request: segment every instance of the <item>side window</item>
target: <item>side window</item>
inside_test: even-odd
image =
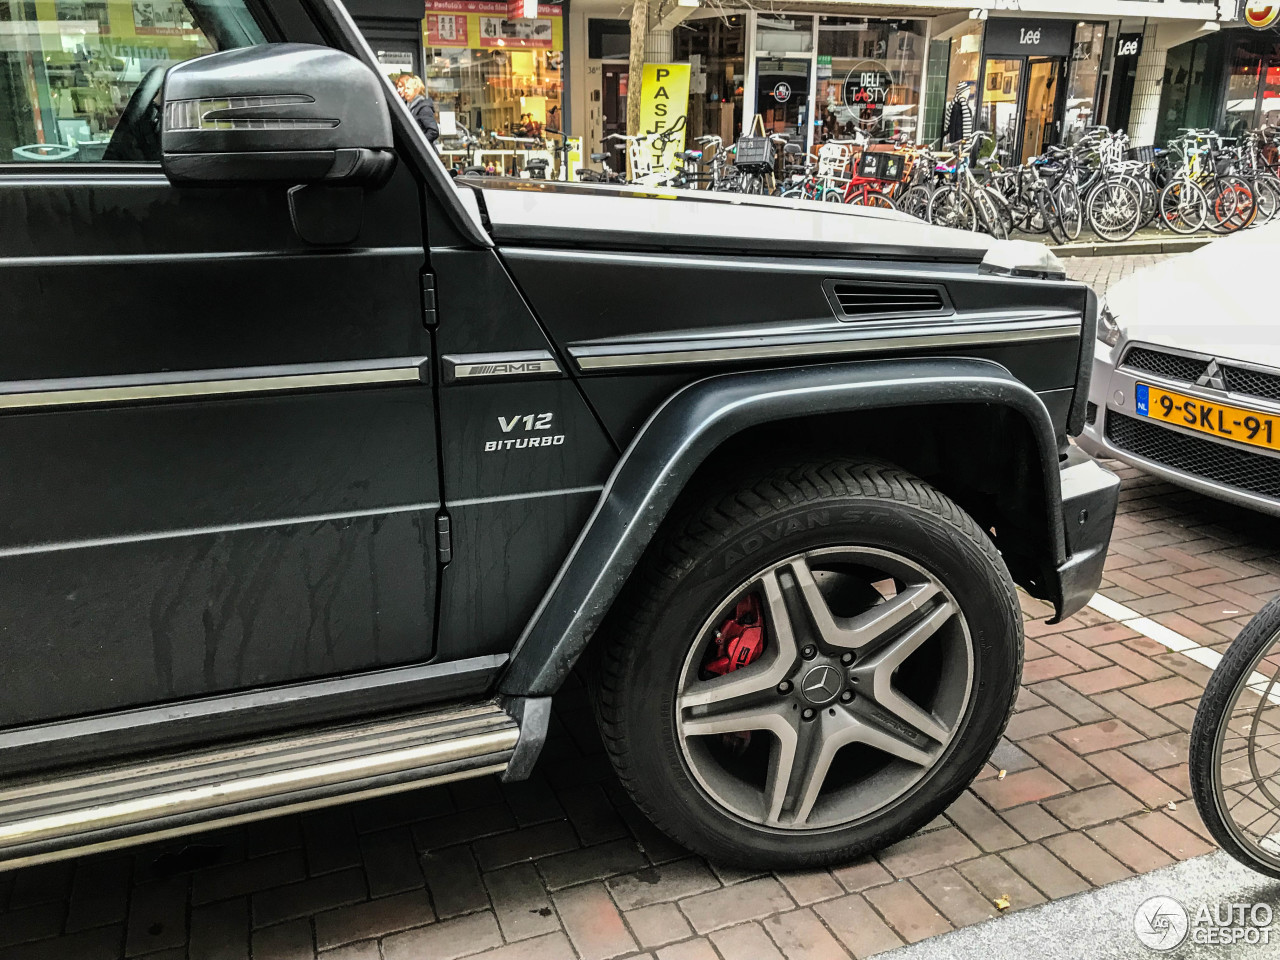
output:
[[[159,101],[165,70],[176,63],[216,51],[264,42],[264,35],[241,0],[0,0],[0,163],[159,160]]]

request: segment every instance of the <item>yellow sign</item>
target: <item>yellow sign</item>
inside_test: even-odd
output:
[[[1280,3],[1275,0],[1251,0],[1246,4],[1244,13],[1246,22],[1252,27],[1259,29],[1265,29],[1271,26],[1280,14]]]
[[[690,82],[690,64],[645,64],[642,72],[640,134],[651,135],[673,130],[678,131],[661,154],[653,154],[654,165],[672,168],[675,155],[685,149],[686,123]]]

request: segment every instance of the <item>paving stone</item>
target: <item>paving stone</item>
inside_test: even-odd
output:
[[[845,890],[854,893],[885,883],[893,882],[894,878],[879,862],[869,856],[860,860],[832,870],[832,874]]]
[[[566,814],[556,794],[544,778],[537,773],[526,780],[499,784],[504,800],[520,826],[529,826],[549,821],[562,820],[566,818]]]
[[[698,934],[704,934],[713,930],[792,909],[795,905],[781,884],[772,877],[765,877],[696,895],[679,901],[680,908]]]
[[[705,938],[698,938],[666,947],[658,951],[656,955],[659,960],[720,960],[710,942]]]
[[[865,893],[865,897],[905,941],[912,943],[947,932],[952,929],[951,925],[915,887],[908,883],[898,883],[871,889]]]
[[[1003,769],[1010,773],[1032,768],[1038,765],[1035,760],[1020,747],[1014,744],[1002,736],[990,759],[990,763],[998,769]]]
[[[1038,708],[1014,714],[1005,732],[1005,736],[1012,741],[1016,742],[1032,737],[1049,733],[1075,725],[1075,721],[1056,707],[1047,705]]]
[[[437,914],[442,919],[489,907],[489,897],[469,846],[447,848],[441,848],[422,855],[421,863]]]
[[[1189,737],[1187,733],[1179,731],[1160,738],[1148,740],[1132,744],[1123,748],[1123,752],[1149,770],[1158,770],[1164,767],[1186,762],[1189,746]]]
[[[305,856],[301,850],[289,850],[246,861],[210,867],[200,871],[192,878],[191,901],[197,905],[244,895],[300,881],[306,878]]]
[[[652,948],[689,938],[693,935],[693,930],[675,903],[661,903],[625,912],[624,918],[642,948]]]
[[[700,860],[688,859],[645,869],[608,880],[606,884],[615,900],[623,910],[630,910],[660,902],[677,900],[717,888],[721,885]]]
[[[1037,693],[1066,713],[1079,723],[1091,723],[1109,718],[1110,714],[1088,698],[1065,684],[1062,680],[1052,680],[1036,685]]]
[[[1162,811],[1155,811],[1124,819],[1125,823],[1158,847],[1179,860],[1183,860],[1206,854],[1214,850],[1213,846],[1168,816]]]
[[[606,878],[643,869],[648,862],[634,840],[628,838],[570,851],[538,860],[537,866],[550,890],[556,890],[579,883]]]
[[[575,953],[567,937],[560,931],[501,947],[478,956],[484,960],[577,960]],[[429,960],[436,960],[433,955]]]
[[[722,960],[784,960],[783,956],[769,937],[758,923],[750,922],[719,930],[711,934],[710,938]]]
[[[1062,678],[1064,683],[1081,694],[1089,696],[1110,690],[1128,687],[1142,682],[1141,678],[1123,667],[1114,665]]]
[[[974,792],[997,811],[1003,811],[1022,804],[1039,801],[1068,792],[1071,787],[1041,767],[1005,776],[1005,780],[990,780],[981,782],[973,787]]]
[[[1022,844],[1023,839],[971,791],[964,791],[946,811],[946,815],[956,826],[985,852],[993,852]]]
[[[125,956],[131,957],[171,947],[180,947],[187,943],[187,911],[190,881],[184,877],[179,881],[156,881],[136,886],[132,889],[125,946]]]
[[[1129,688],[1126,692],[1129,696],[1142,705],[1152,708],[1198,696],[1203,688],[1180,676],[1175,676]]]
[[[554,895],[554,903],[568,937],[582,960],[604,960],[637,951],[637,944],[629,932],[614,902],[602,884],[594,883],[570,888]]]
[[[856,958],[868,957],[901,946],[903,941],[875,911],[863,897],[858,895],[850,895],[816,905],[813,909],[835,935],[843,946]]]
[[[994,903],[998,899],[1006,899],[1010,902],[1007,911],[1014,911],[1046,902],[1045,898],[998,855],[992,854],[979,859],[961,864],[956,867],[957,871],[977,889],[982,896]]]
[[[300,960],[314,956],[314,940],[310,922],[306,920],[293,920],[285,923],[258,929],[253,932],[251,942],[253,960]]]
[[[1079,754],[1087,755],[1100,750],[1114,749],[1143,739],[1141,734],[1120,720],[1111,719],[1057,732],[1055,736]]]
[[[256,926],[267,926],[287,920],[311,915],[330,908],[364,900],[368,895],[362,869],[348,869],[273,889],[260,891],[252,895],[253,920]]]
[[[505,804],[468,809],[412,825],[412,830],[416,845],[422,852],[452,846],[514,830],[515,821]]]
[[[994,917],[999,912],[992,902],[986,899],[953,868],[949,867],[914,877],[912,882],[953,926],[959,928]]]
[[[804,906],[843,895],[845,891],[828,870],[815,870],[779,873],[774,875],[786,889],[792,900],[800,906]]]
[[[65,936],[0,948],[0,960],[118,960],[123,933],[123,925],[113,925],[79,932]],[[185,960],[185,954],[180,959]]]
[[[1089,884],[1040,844],[1034,843],[1000,854],[1009,865],[1034,885],[1050,899],[1056,899],[1089,889]]]
[[[1023,684],[1034,685],[1040,682],[1079,672],[1080,667],[1063,657],[1055,654],[1039,658],[1028,661],[1024,664],[1023,677]],[[1046,643],[1046,638],[1039,642]]]
[[[1143,808],[1140,802],[1113,784],[1104,785],[1045,801],[1043,805],[1047,811],[1071,829],[1079,829],[1110,820],[1122,818]]]
[[[408,828],[403,826],[389,830],[366,834],[359,838],[361,857],[371,897],[378,898],[425,887],[425,880],[419,857]]]
[[[820,921],[813,908],[803,908],[798,910],[772,916],[763,921],[764,928],[788,960],[847,960],[849,955]],[[829,901],[836,904],[841,901]]]
[[[1006,822],[1027,840],[1034,841],[1063,832],[1068,828],[1049,814],[1038,804],[1031,803],[1005,811],[1002,815]]]
[[[131,864],[127,858],[90,857],[77,860],[65,921],[65,931],[69,933],[124,921],[127,915],[130,884]],[[0,896],[0,907],[5,901]]]
[[[1090,649],[1111,643],[1123,641],[1139,635],[1130,628],[1119,623],[1108,622],[1095,626],[1089,627],[1068,633],[1069,638],[1082,646]]]
[[[1094,886],[1100,886],[1132,876],[1132,872],[1082,832],[1072,832],[1046,839],[1043,845],[1060,860]]]
[[[899,878],[907,877],[978,856],[982,853],[970,840],[954,827],[948,826],[946,828],[925,834],[918,834],[897,843],[879,852],[876,857],[890,873]]]
[[[8,905],[10,910],[53,901],[65,901],[71,886],[75,864],[70,861],[59,861],[25,868],[16,872],[12,877]]]
[[[1093,648],[1095,652],[1145,680],[1153,680],[1171,676],[1170,671],[1151,660],[1149,654],[1136,651],[1129,645],[1130,641],[1126,641]]]
[[[568,851],[578,849],[579,843],[575,832],[567,820],[559,820],[519,829],[515,831],[475,842],[472,848],[481,870],[487,871]]]
[[[1129,757],[1116,749],[1090,755],[1091,762],[1109,778],[1150,808],[1160,807],[1169,802],[1183,799],[1181,795],[1164,781],[1148,771]]]
[[[191,909],[189,942],[187,949],[190,960],[248,960],[250,953],[250,935],[251,927],[248,897],[241,897]]]
[[[460,917],[386,937],[382,942],[384,960],[452,960],[501,945],[502,941],[497,921],[490,911]]]
[[[1059,656],[1073,665],[1075,669],[1069,672],[1073,673],[1082,670],[1090,670],[1102,668],[1108,665],[1108,661],[1104,658],[1093,652],[1086,646],[1065,635],[1060,634],[1043,637],[1040,642],[1050,649],[1055,655]]]
[[[368,940],[340,947],[330,951],[321,952],[317,954],[318,960],[381,960],[381,952],[377,941]]]
[[[589,784],[562,792],[559,796],[559,801],[584,847],[624,838],[630,836],[626,825],[599,784]]]
[[[484,879],[504,938],[508,941],[525,939],[558,930],[560,924],[544,886],[532,864],[521,863],[484,874]]]
[[[338,908],[317,914],[314,919],[317,946],[321,951],[356,941],[381,937],[390,933],[434,922],[435,916],[425,890],[416,890]]]
[[[1136,703],[1123,690],[1113,690],[1093,696],[1094,701],[1108,710],[1115,716],[1147,737],[1160,737],[1176,731],[1177,726],[1153,711]]]
[[[310,876],[315,876],[362,865],[362,856],[353,818],[348,807],[339,806],[305,814],[301,821],[309,872]]]
[[[1104,849],[1136,873],[1145,873],[1173,863],[1174,859],[1123,822],[1114,822],[1090,828],[1085,832]]]
[[[1034,738],[1024,741],[1024,748],[1045,768],[1074,789],[1083,789],[1105,783],[1106,778],[1088,762],[1055,738],[1069,737],[1077,728],[1072,728],[1054,735]]]

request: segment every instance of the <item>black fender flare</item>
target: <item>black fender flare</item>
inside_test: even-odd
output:
[[[1053,568],[1061,567],[1067,558],[1063,522],[1058,449],[1050,415],[1038,395],[1001,365],[986,360],[939,358],[870,361],[717,375],[691,384],[671,396],[645,423],[614,469],[593,512],[518,641],[499,691],[512,696],[549,696],[556,691],[595,632],[660,525],[694,471],[724,441],[744,429],[762,423],[814,415],[894,407],[964,402],[1003,405],[1021,414],[1032,428],[1041,461]]]

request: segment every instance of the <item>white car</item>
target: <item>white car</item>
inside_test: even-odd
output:
[[[1280,516],[1280,325],[1275,280],[1280,270],[1280,222],[1220,239],[1190,254],[1175,257],[1119,281],[1108,290],[1101,306],[1085,429],[1077,442],[1092,455],[1117,459],[1192,490]]]

